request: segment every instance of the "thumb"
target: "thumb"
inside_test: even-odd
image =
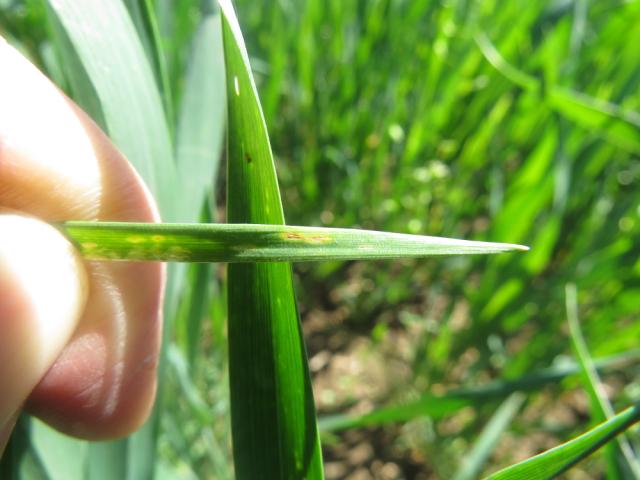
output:
[[[0,220],[0,455],[4,448],[17,414],[27,397],[58,356],[69,339],[84,308],[87,296],[87,276],[81,259],[73,247],[56,229],[41,221],[13,214],[2,214]]]

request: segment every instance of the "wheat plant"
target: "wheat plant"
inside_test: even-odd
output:
[[[566,310],[578,362],[541,368],[535,337],[528,346],[502,363],[503,376],[492,381],[435,391],[427,388],[402,401],[383,404],[364,414],[340,412],[318,418],[291,262],[326,261],[301,284],[300,297],[310,282],[330,284],[346,273],[345,260],[402,260],[399,276],[388,281],[375,262],[368,271],[382,282],[360,304],[362,317],[386,300],[377,288],[403,289],[420,266],[414,259],[528,250],[516,243],[533,243],[533,252],[465,262],[448,270],[436,259],[427,265],[435,276],[415,275],[419,282],[442,274],[464,285],[477,322],[457,335],[448,322],[412,366],[443,383],[448,365],[479,340],[520,329],[535,314],[521,306],[537,302],[547,291],[529,291],[524,279],[555,272],[546,279],[558,290],[571,271],[590,279],[596,268],[572,259],[564,271],[552,270],[570,256],[595,251],[592,261],[612,268],[637,254],[632,245],[611,243],[611,253],[596,251],[588,244],[601,216],[580,224],[580,238],[563,247],[565,212],[588,208],[570,195],[575,150],[589,150],[583,170],[594,179],[613,150],[630,159],[640,151],[639,99],[589,90],[592,85],[562,84],[554,61],[566,37],[578,59],[588,2],[575,0],[570,18],[559,1],[544,7],[509,2],[502,8],[490,2],[375,1],[237,2],[249,25],[270,22],[269,34],[252,36],[267,65],[249,56],[233,6],[229,0],[195,2],[99,0],[0,1],[0,32],[46,71],[100,125],[141,174],[158,203],[164,223],[148,224],[67,221],[56,225],[89,261],[172,261],[167,289],[159,393],[153,415],[140,431],[123,440],[90,443],[65,437],[28,415],[22,416],[0,466],[2,479],[142,479],[153,478],[324,479],[322,443],[332,444],[344,430],[452,417],[471,408],[484,415],[452,467],[442,467],[441,478],[471,479],[487,473],[495,479],[552,478],[607,444],[605,467],[611,479],[638,475],[638,452],[632,440],[610,441],[640,420],[637,396],[630,394],[619,414],[601,395],[601,373],[637,364],[637,315],[630,306],[637,291],[637,264],[624,274],[635,286],[617,310],[627,332],[593,358],[581,335],[574,287],[568,286]],[[596,426],[556,447],[496,472],[488,463],[502,437],[522,411],[529,393],[578,375],[589,394]],[[506,58],[517,53],[523,33],[534,24],[552,30],[527,63],[516,67]],[[522,142],[534,130],[540,142],[527,146],[525,158],[507,146],[505,163],[483,164],[483,154],[511,141]],[[399,51],[415,46],[416,62],[400,73],[394,65],[399,52],[383,48],[385,28],[397,39]],[[625,190],[616,220],[636,234],[638,221],[629,217],[638,198]],[[614,2],[619,12],[601,29],[610,36],[625,14],[640,19],[638,2]],[[277,130],[276,151],[292,159],[284,164],[281,196],[267,123]],[[619,86],[637,84],[637,67],[624,70],[634,53],[624,49]],[[461,240],[423,235],[431,231],[513,243]],[[324,227],[286,226],[284,212],[292,208],[296,223],[320,224]],[[637,182],[637,159],[627,167],[625,181]],[[565,67],[575,79],[591,59]],[[426,72],[423,89],[411,90],[421,72]],[[213,342],[212,352],[202,346],[205,332]],[[473,218],[492,227],[474,231]],[[539,341],[558,347],[547,331]],[[621,286],[607,297],[594,297],[594,303],[621,293]],[[357,115],[365,107],[382,115]],[[427,151],[441,158],[424,163]],[[493,25],[483,19],[495,10]],[[467,194],[483,199],[481,208]],[[214,262],[227,264],[224,274]]]

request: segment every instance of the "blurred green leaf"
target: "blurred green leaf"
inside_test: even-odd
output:
[[[520,409],[526,398],[523,393],[517,392],[510,395],[498,408],[484,428],[475,442],[470,452],[462,458],[461,466],[452,478],[452,480],[472,480],[478,477],[485,463],[496,446],[502,434],[509,426],[514,417]]]
[[[614,411],[609,399],[605,396],[601,380],[582,333],[578,316],[578,310],[577,289],[575,284],[566,284],[565,290],[567,317],[572,344],[580,365],[582,382],[590,398],[592,417],[595,422],[601,422],[614,417]],[[607,445],[608,471],[608,479],[625,478],[620,470],[617,459],[618,452],[620,452],[625,463],[625,473],[636,478],[640,478],[640,466],[632,448],[623,436],[619,436],[616,441]]]
[[[640,153],[640,113],[626,110],[620,106],[610,102],[604,101],[559,85],[545,85],[546,97],[548,106],[572,121],[591,132],[595,131],[622,148],[635,153]],[[542,94],[542,84],[538,79],[519,70],[508,63],[489,39],[485,33],[478,33],[475,38],[484,56],[498,71],[515,84],[527,90]]]
[[[495,480],[524,479],[539,480],[552,478],[566,471],[578,462],[594,452],[621,433],[640,420],[640,405],[635,405],[625,410],[603,423],[583,434],[565,443],[517,464],[513,465],[487,477],[488,480]]]
[[[105,121],[102,126],[117,146],[135,166],[158,201],[163,218],[168,220],[175,219],[175,167],[170,136],[162,103],[154,77],[138,35],[125,7],[121,2],[104,2],[97,0],[90,0],[81,4],[70,0],[58,0],[49,2],[52,21],[61,25],[70,43],[58,42],[59,55],[77,68],[66,70],[73,86],[91,84],[95,99],[75,96],[79,103],[95,119]],[[74,62],[74,58],[80,59],[81,65]],[[108,35],[94,32],[109,32]]]
[[[405,422],[420,417],[426,416],[431,418],[438,419],[474,404],[473,399],[462,396],[450,395],[438,396],[426,394],[417,401],[402,405],[383,407],[362,415],[328,415],[321,418],[318,424],[323,432],[328,432],[396,422]]]
[[[156,80],[158,88],[162,95],[165,112],[165,117],[170,131],[173,131],[172,125],[174,116],[171,87],[169,81],[166,61],[162,47],[158,23],[151,0],[123,0],[126,6],[137,31],[140,41],[144,48],[149,63],[152,67]]]
[[[203,202],[215,198],[215,188],[220,158],[222,154],[226,119],[226,109],[225,80],[220,15],[216,7],[208,5],[205,1],[201,19],[193,38],[180,108],[176,144],[177,167],[183,193],[180,203],[181,221],[198,221]]]
[[[418,417],[425,416],[438,419],[456,412],[465,407],[476,405],[480,402],[484,402],[506,397],[518,391],[533,391],[547,385],[557,383],[566,377],[580,373],[581,366],[575,362],[568,362],[540,370],[515,379],[500,379],[482,385],[472,386],[452,390],[446,394],[440,396],[429,394],[422,395],[420,399],[405,404],[380,407],[370,412],[359,415],[340,414],[323,416],[318,422],[323,432],[335,431],[366,426],[397,422],[405,422]],[[595,360],[595,368],[602,371],[621,370],[632,364],[636,364],[640,359],[640,350],[634,350],[611,357]]]
[[[21,415],[18,419],[9,442],[0,459],[0,478],[6,479],[55,480],[64,478],[70,480],[80,480],[80,475],[74,475],[73,466],[68,465],[68,451],[59,457],[51,456],[52,462],[47,462],[41,458],[41,454],[49,453],[42,448],[34,446],[34,440],[46,442],[51,432],[53,436],[60,435],[45,426],[44,435],[34,435],[32,425],[35,420],[26,415]],[[57,448],[65,442],[58,443],[57,439],[47,446]],[[75,460],[82,460],[84,455],[74,456]]]
[[[215,0],[201,1],[200,20],[192,38],[179,112],[176,145],[177,167],[182,194],[179,202],[180,216],[185,221],[212,221],[210,211],[215,213],[216,185],[226,126],[226,105],[224,63],[220,14]],[[208,293],[211,288],[213,265],[196,265],[188,269],[187,280],[180,289],[184,292],[180,308],[184,315],[176,318],[176,334],[186,352],[190,367],[194,370],[199,351],[199,342],[202,337],[202,322],[205,317],[204,310]],[[204,217],[200,215],[201,211],[205,212]]]

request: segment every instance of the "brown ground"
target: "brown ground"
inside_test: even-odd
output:
[[[416,333],[403,328],[389,329],[381,340],[375,341],[368,335],[360,335],[349,332],[345,310],[331,311],[314,310],[304,313],[304,324],[310,352],[310,363],[319,415],[339,412],[366,413],[375,407],[406,396],[413,389],[407,382],[411,379],[409,362]],[[470,450],[473,437],[463,433],[477,419],[475,410],[468,408],[434,424],[428,419],[417,419],[405,424],[348,430],[323,439],[326,480],[389,480],[393,479],[432,480],[449,478],[456,470],[459,460]],[[587,420],[588,400],[580,389],[558,394],[554,392],[532,395],[518,415],[518,430],[505,432],[487,466],[488,471],[493,471],[529,457],[560,443],[563,435],[577,423]],[[561,478],[580,480],[603,478],[594,460],[590,459],[577,466]],[[474,357],[472,351],[459,358],[459,371],[464,370]],[[467,312],[461,307],[460,316]]]

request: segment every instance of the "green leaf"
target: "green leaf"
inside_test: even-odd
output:
[[[236,263],[259,262],[340,260],[424,257],[440,255],[484,254],[514,251],[526,251],[527,247],[518,245],[471,241],[363,230],[251,224],[165,224],[102,222],[66,222],[58,226],[88,260],[149,260],[191,262],[232,262]]]
[[[529,480],[539,480],[552,478],[564,472],[581,460],[585,458],[640,420],[640,404],[636,404],[603,423],[583,434],[565,443],[517,464],[511,466],[486,478],[490,480],[519,480],[525,478]]]
[[[174,116],[173,111],[172,94],[168,76],[167,63],[161,47],[161,41],[158,23],[151,0],[123,0],[126,6],[133,22],[137,30],[140,41],[144,48],[148,60],[155,75],[157,83],[163,99],[163,104],[166,114],[166,119],[170,130],[174,130],[170,127]]]
[[[509,63],[502,55],[484,32],[476,32],[474,38],[482,53],[489,63],[506,78],[513,83],[526,90],[538,91],[540,88],[539,82],[536,78],[521,71]]]
[[[212,288],[211,282],[214,265],[209,263],[197,263],[189,266],[186,276],[186,280],[182,287],[182,296],[175,324],[175,333],[176,341],[181,347],[188,360],[189,369],[194,373],[200,358],[202,338],[202,327],[203,319],[207,317],[207,312],[209,293]]]
[[[616,104],[588,96],[588,95],[565,88],[556,86],[549,90],[547,99],[550,106],[565,117],[589,131],[597,132],[606,138],[612,143],[629,152],[640,153],[640,115],[636,112],[627,110]]]
[[[179,201],[180,217],[187,221],[203,221],[199,216],[204,204],[205,221],[210,221],[209,209],[215,213],[216,182],[223,145],[226,125],[226,105],[225,82],[220,13],[214,0],[202,1],[200,22],[193,36],[180,109],[176,142],[177,167],[182,194]],[[201,326],[205,301],[211,285],[209,280],[214,265],[197,265],[189,267],[187,274],[188,280],[178,288],[183,292],[180,308],[181,312],[176,320],[176,335],[188,358],[190,369],[194,369],[202,333]]]
[[[630,152],[640,153],[640,113],[625,109],[619,105],[600,99],[557,85],[548,85],[545,94],[546,104],[555,111],[590,132],[594,131],[606,138],[612,143]],[[475,34],[475,40],[487,61],[504,76],[513,83],[526,90],[538,93],[543,93],[543,84],[537,78],[518,69],[507,61],[484,33]]]
[[[197,416],[199,421],[203,424],[212,422],[213,413],[209,409],[196,387],[193,383],[188,373],[188,365],[181,351],[174,345],[170,345],[168,349],[168,358],[169,364],[177,380],[180,387],[180,392],[190,407],[190,411]]]
[[[543,369],[515,379],[509,380],[500,379],[481,385],[453,390],[444,395],[439,395],[426,394],[416,401],[404,404],[380,407],[368,413],[359,415],[341,414],[322,417],[319,422],[320,427],[323,432],[335,431],[366,426],[397,422],[404,422],[423,416],[437,419],[456,412],[462,408],[484,402],[506,397],[517,391],[529,391],[537,389],[545,385],[556,383],[569,376],[574,375],[580,372],[580,364],[573,362],[563,364]],[[640,359],[640,350],[632,350],[618,355],[599,359],[594,362],[595,368],[599,371],[619,371],[637,363]]]
[[[50,0],[49,5],[53,23],[61,26],[69,42],[58,41],[59,53],[68,67],[67,72],[73,86],[92,85],[92,90],[79,97],[73,96],[93,118],[103,122],[102,126],[117,146],[135,166],[158,201],[163,217],[170,220],[174,218],[175,190],[175,167],[171,142],[161,99],[153,73],[135,28],[122,2],[106,2],[94,0],[79,3],[72,0]]]
[[[85,464],[81,460],[85,458],[89,450],[87,442],[79,442],[75,439],[53,430],[38,419],[32,418],[29,422],[29,433],[34,450],[38,452],[42,464],[51,480],[81,480],[87,477],[84,470]]]
[[[598,423],[614,416],[614,410],[609,400],[605,395],[601,380],[581,330],[578,314],[577,287],[573,284],[566,284],[565,290],[567,318],[572,344],[580,366],[582,382],[590,398],[592,418]],[[623,478],[617,459],[618,450],[622,455],[626,468],[634,478],[640,478],[640,466],[631,446],[623,436],[619,436],[616,443],[608,444],[606,453],[607,459],[608,472],[607,479]]]
[[[516,392],[509,396],[500,406],[491,418],[474,444],[473,448],[468,454],[464,456],[459,469],[452,478],[452,480],[471,480],[478,478],[478,474],[496,446],[502,434],[509,425],[511,421],[520,409],[526,397],[521,392]]]
[[[440,396],[425,394],[417,401],[401,405],[383,407],[362,415],[348,415],[342,414],[327,416],[320,419],[319,425],[323,432],[336,431],[373,425],[379,425],[387,423],[404,422],[420,417],[428,417],[437,419],[453,413],[465,407],[474,406],[474,400],[465,396],[447,395]]]
[[[219,162],[222,152],[226,120],[224,60],[221,30],[220,15],[216,7],[204,8],[201,20],[194,35],[190,58],[186,74],[185,85],[181,104],[176,143],[177,166],[183,193],[180,203],[181,213],[180,217],[184,221],[198,221],[200,211],[206,197],[215,198],[215,187]]]
[[[288,263],[264,263],[260,264],[232,264],[228,266],[229,358],[233,446],[236,475],[239,480],[261,478],[300,479],[323,479],[322,462],[315,409],[304,343],[294,295],[291,268]],[[230,0],[221,0],[222,18],[228,99],[228,189],[227,217],[229,222],[285,224],[272,155],[265,124],[242,36]]]
[[[60,473],[70,474],[69,470],[66,464],[66,455],[56,458],[52,465],[45,465],[40,455],[47,452],[35,447],[32,428],[32,424],[35,420],[26,415],[21,415],[14,428],[10,440],[0,458],[0,478],[14,479],[47,480],[56,480],[60,478]],[[77,480],[81,477],[67,476],[68,480]],[[54,442],[51,446],[59,447],[61,445]],[[47,429],[55,434],[52,429]],[[42,436],[37,439],[42,440]]]
[[[127,440],[115,440],[106,442],[97,442],[91,445],[89,452],[88,472],[87,477],[91,480],[114,480],[127,478],[128,464],[128,454],[127,450],[128,444]]]

